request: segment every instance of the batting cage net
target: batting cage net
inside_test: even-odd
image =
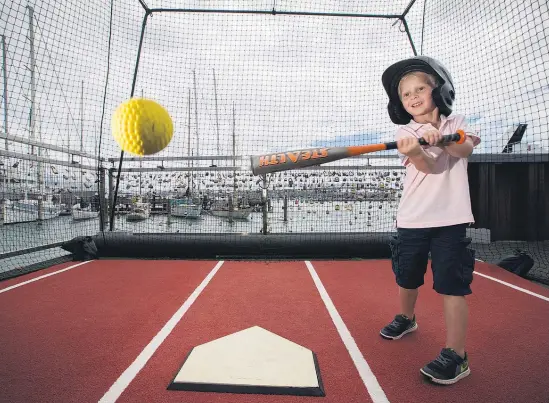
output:
[[[388,97],[380,80],[384,71],[396,61],[422,54],[439,60],[450,71],[455,93],[452,115],[464,115],[469,129],[482,139],[468,160],[469,190],[475,222],[467,230],[478,259],[507,266],[521,276],[549,283],[549,152],[548,7],[545,1],[510,1],[483,4],[437,0],[377,2],[285,1],[71,1],[3,2],[0,11],[2,43],[2,127],[0,149],[0,276],[7,277],[65,260],[115,256],[159,258],[240,257],[309,257],[370,258],[390,256],[388,242],[396,231],[396,218],[406,170],[395,150],[380,151],[299,169],[253,174],[250,157],[300,150],[319,154],[326,148],[378,144],[394,141],[398,127],[388,114]],[[146,157],[123,152],[111,133],[114,110],[132,98],[153,99],[169,113],[174,135],[166,148]]]

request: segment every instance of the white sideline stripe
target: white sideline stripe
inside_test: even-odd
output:
[[[476,271],[473,273],[478,275],[499,283],[514,289],[533,296],[546,301],[549,302],[549,297],[544,296],[528,290],[517,286],[512,284],[498,279]]]
[[[0,290],[0,294],[8,291],[22,286],[48,277],[67,271],[87,263],[92,262],[90,261],[84,261],[66,268],[55,271],[23,282],[10,286]]]
[[[363,382],[373,402],[374,403],[388,403],[389,401],[364,357],[356,344],[354,339],[347,328],[322,283],[319,277],[310,261],[305,261],[305,263],[335,326],[356,367]]]
[[[115,402],[137,375],[175,327],[210,281],[225,261],[219,261],[211,271],[177,311],[173,315],[153,339],[148,344],[134,361],[120,376],[99,401],[99,403],[106,403]]]

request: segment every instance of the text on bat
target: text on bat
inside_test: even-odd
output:
[[[296,151],[283,153],[273,154],[265,156],[261,156],[259,159],[259,166],[261,167],[265,166],[283,164],[288,162],[295,163],[302,161],[314,159],[319,159],[323,158],[328,157],[328,148],[321,148],[312,150]]]

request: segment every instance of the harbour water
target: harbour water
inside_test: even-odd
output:
[[[341,201],[309,202],[296,200],[288,201],[287,222],[284,218],[283,200],[274,200],[271,204],[272,208],[267,217],[268,224],[267,229],[269,233],[352,232],[386,232],[394,229],[394,217],[396,213],[397,201]],[[226,218],[215,217],[205,212],[198,219],[190,219],[159,214],[153,215],[142,221],[127,221],[125,215],[116,215],[115,230],[136,233],[261,233],[263,226],[263,212],[253,212],[247,219],[230,221]],[[74,221],[71,216],[62,216],[40,222],[32,222],[0,226],[0,254],[59,242],[68,241],[78,236],[93,235],[99,233],[99,218],[81,221]],[[7,263],[9,259],[0,260],[0,272],[13,265]],[[56,248],[57,252],[49,251],[49,256],[63,250]],[[26,263],[31,256],[25,256]]]

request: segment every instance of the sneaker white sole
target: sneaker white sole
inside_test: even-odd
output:
[[[405,335],[412,332],[416,331],[418,328],[418,326],[417,321],[414,326],[412,328],[408,329],[399,335],[397,336],[392,336],[384,334],[383,331],[384,330],[380,331],[380,334],[383,338],[391,340],[397,340],[401,338]]]
[[[449,385],[453,384],[457,382],[461,379],[469,375],[470,375],[470,368],[467,369],[467,370],[461,373],[457,376],[455,378],[446,380],[444,379],[438,379],[427,373],[422,370],[424,369],[420,369],[420,372],[425,376],[429,378],[433,382],[439,384],[445,385]]]

